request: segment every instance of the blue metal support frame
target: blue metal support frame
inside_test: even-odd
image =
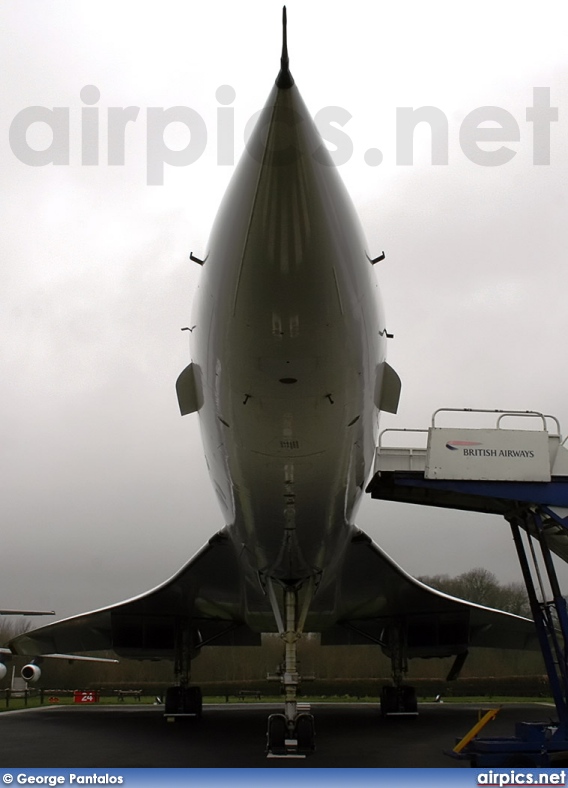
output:
[[[568,678],[566,662],[566,634],[568,633],[565,602],[561,596],[555,569],[551,559],[550,553],[542,532],[542,521],[539,512],[524,512],[525,518],[531,518],[537,529],[537,537],[547,572],[547,577],[553,593],[553,601],[539,601],[521,533],[518,514],[509,519],[512,533],[528,595],[532,613],[558,716],[563,738],[568,734]],[[552,614],[553,607],[557,613],[557,619],[560,626],[564,647],[559,643],[557,625]],[[561,608],[564,601],[563,622]],[[527,534],[528,539],[534,538]]]

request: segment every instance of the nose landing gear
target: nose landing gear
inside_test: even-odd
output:
[[[268,719],[267,740],[267,757],[304,757],[315,750],[315,732],[314,719],[307,704],[297,704],[297,690],[301,680],[298,670],[297,650],[312,593],[310,587],[301,614],[298,619],[298,589],[287,585],[284,590],[285,621],[283,622],[272,584],[269,583],[269,594],[280,633],[285,645],[284,662],[279,676],[284,690],[284,714],[271,714]]]
[[[267,757],[272,758],[278,757],[291,758],[303,758],[315,750],[315,733],[314,718],[311,713],[303,711],[296,714],[294,720],[287,720],[285,714],[271,714],[268,719],[267,742]]]

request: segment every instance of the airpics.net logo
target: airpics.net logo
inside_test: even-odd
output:
[[[477,779],[477,786],[498,786],[502,788],[506,786],[532,786],[536,788],[553,785],[560,786],[566,786],[566,770],[542,772],[539,773],[535,771],[531,772],[504,769],[502,770],[490,770],[487,772],[479,772]]]
[[[28,166],[39,167],[48,165],[117,166],[125,165],[132,124],[145,125],[146,181],[147,185],[163,185],[165,166],[182,167],[195,163],[204,153],[212,138],[216,147],[216,163],[220,166],[232,166],[235,162],[235,116],[233,104],[237,93],[230,85],[221,85],[214,94],[218,103],[215,128],[209,130],[203,117],[193,108],[181,105],[172,107],[108,106],[101,104],[101,91],[94,85],[85,85],[79,92],[80,104],[70,107],[29,106],[22,109],[12,119],[9,129],[9,145],[15,157]],[[551,160],[551,124],[559,120],[559,109],[550,104],[550,87],[533,87],[532,105],[527,106],[521,121],[505,108],[497,106],[478,106],[462,117],[458,134],[459,148],[467,160],[480,166],[495,167],[509,163],[518,153],[510,144],[518,143],[531,148],[533,165],[549,165]],[[449,165],[450,127],[446,113],[437,106],[397,107],[395,117],[395,160],[398,166],[414,165],[415,130],[424,123],[429,127],[432,165]],[[353,142],[345,128],[352,117],[347,109],[337,106],[327,106],[316,112],[314,119],[334,164],[340,167],[356,154]],[[243,136],[248,153],[258,159],[263,155],[265,143],[251,142],[250,134],[257,121],[269,125],[269,115],[258,111],[245,124]],[[364,162],[371,167],[379,166],[385,158],[380,148],[371,147],[362,154]],[[277,153],[276,162],[291,163],[299,154],[292,144]],[[292,127],[306,121],[292,109],[280,116],[280,121]],[[181,147],[168,144],[173,125],[184,129]],[[80,129],[75,137],[72,133],[71,111],[81,113]],[[311,154],[324,165],[329,160],[321,147]],[[101,131],[106,139],[106,151],[101,150]]]

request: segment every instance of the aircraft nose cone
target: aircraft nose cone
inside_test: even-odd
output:
[[[331,162],[320,149],[325,148],[322,140],[296,86],[292,84],[289,89],[274,88],[260,116],[256,126],[247,144],[247,153],[255,159],[263,168],[282,167],[297,167],[299,161],[305,157],[311,158],[310,168],[314,166],[314,161],[327,164]],[[293,173],[287,173],[287,177],[291,177]]]

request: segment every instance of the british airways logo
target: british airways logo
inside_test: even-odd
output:
[[[457,451],[461,450],[464,457],[496,457],[519,458],[531,459],[535,457],[535,450],[525,449],[507,449],[485,448],[478,448],[484,445],[480,442],[457,440],[453,440],[445,444],[447,449],[453,451]]]
[[[457,440],[446,443],[446,448],[450,450],[455,451],[461,448],[468,447],[478,446],[483,445],[479,442],[467,441],[462,441]]]

